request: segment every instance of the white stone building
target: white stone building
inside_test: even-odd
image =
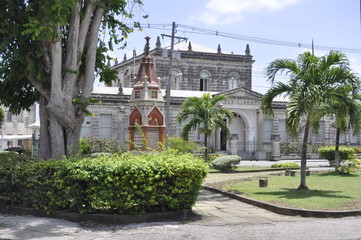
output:
[[[211,52],[191,43],[187,45],[183,43],[175,46],[177,58],[173,59],[171,74],[171,91],[170,110],[171,122],[166,124],[170,136],[179,135],[182,127],[176,120],[180,105],[187,97],[200,96],[207,92],[213,95],[223,94],[228,96],[228,100],[223,102],[221,107],[229,109],[234,113],[234,120],[229,124],[231,136],[226,145],[221,143],[224,136],[221,131],[216,131],[211,139],[210,144],[214,150],[240,155],[244,158],[271,159],[280,157],[279,148],[279,142],[296,141],[302,139],[290,139],[285,128],[285,115],[284,111],[287,101],[281,98],[273,102],[275,116],[273,120],[265,117],[260,109],[262,94],[252,91],[252,65],[254,61],[248,45],[245,46],[245,54],[222,53],[220,45],[216,51]],[[125,58],[121,63],[116,62],[111,68],[118,71],[118,81],[113,83],[112,87],[98,87],[93,90],[93,98],[103,101],[99,104],[93,104],[88,108],[95,116],[88,116],[84,122],[81,135],[116,139],[126,142],[129,137],[128,123],[130,111],[129,101],[134,83],[133,79],[139,68],[139,64],[143,54],[129,59]],[[169,75],[169,52],[162,48],[158,38],[155,48],[150,51],[155,63],[156,73],[160,80],[163,96],[165,97],[166,80]],[[320,123],[320,129],[317,134],[311,133],[309,139],[309,143],[333,143],[335,136],[335,129],[330,126],[332,119],[323,119]],[[341,143],[360,144],[360,136],[352,136],[348,133],[341,136]],[[196,131],[189,134],[192,140],[202,143],[204,137]]]
[[[22,111],[17,115],[10,113],[7,108],[3,107],[1,108],[5,111],[5,116],[0,137],[0,151],[8,148],[15,147],[20,147],[25,148],[31,150],[32,148],[31,143],[32,145],[32,136],[33,130],[28,126],[33,123],[34,123],[35,119],[35,109],[31,109],[30,111]]]

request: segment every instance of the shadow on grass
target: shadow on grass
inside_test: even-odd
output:
[[[351,178],[356,177],[360,177],[360,175],[358,174],[346,174],[338,173],[334,171],[330,172],[329,172],[318,174],[317,175],[317,176],[324,177],[331,177],[329,176],[336,177],[349,177]]]
[[[340,195],[337,194],[343,192],[341,191],[320,190],[302,190],[294,189],[282,188],[282,189],[278,191],[268,192],[256,192],[253,194],[257,195],[261,195],[278,196],[279,198],[292,199],[305,199],[313,197],[330,198],[340,198],[349,199],[352,197]]]

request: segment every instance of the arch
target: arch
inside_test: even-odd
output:
[[[134,107],[129,117],[129,125],[135,125],[135,123],[140,124],[138,125],[142,125],[142,115],[138,108],[136,107]]]
[[[232,72],[228,74],[227,78],[229,85],[229,90],[231,90],[239,87],[238,84],[240,77],[240,75],[239,74],[235,72]]]
[[[148,125],[153,126],[151,125],[162,126],[164,125],[164,117],[160,110],[159,111],[158,107],[154,106],[154,107],[150,112],[148,115]]]
[[[233,120],[229,123],[230,134],[236,134],[238,138],[238,149],[244,151],[248,151],[250,146],[249,143],[255,140],[252,136],[256,136],[256,132],[252,131],[257,131],[255,128],[256,121],[252,118],[252,113],[241,109],[232,109],[234,116]],[[229,140],[227,144],[228,145],[229,144]]]
[[[209,88],[211,79],[211,75],[209,71],[207,70],[202,70],[200,73],[200,85],[199,90],[202,91],[209,91]]]
[[[133,84],[132,80],[134,77],[134,69],[132,68],[127,68],[124,72],[123,83],[125,88],[126,87],[132,87],[132,83]]]

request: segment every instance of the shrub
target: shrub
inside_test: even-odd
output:
[[[127,151],[128,147],[126,144],[121,144],[118,140],[114,139],[99,139],[91,137],[89,138],[84,138],[80,139],[79,146],[79,150],[81,154],[88,155],[94,153],[104,152],[111,153],[121,153]]]
[[[352,174],[354,173],[361,168],[361,160],[356,158],[357,157],[353,157],[353,158],[343,161],[340,166],[337,170],[339,173],[346,174]]]
[[[6,173],[8,177],[6,181],[1,178],[0,189],[7,191],[0,200],[0,204],[39,208],[49,211],[57,210],[85,213],[98,213],[142,214],[147,212],[189,209],[194,205],[203,181],[207,173],[208,165],[191,154],[177,154],[174,150],[147,154],[134,155],[130,153],[116,154],[109,156],[99,156],[95,158],[81,158],[77,157],[56,161],[42,161],[19,165]],[[6,171],[0,171],[1,176]]]
[[[222,171],[231,171],[234,167],[240,163],[241,159],[242,158],[236,155],[227,155],[225,156],[221,156],[215,159],[211,164],[214,169]]]
[[[196,152],[199,148],[197,144],[193,141],[189,140],[187,141],[183,139],[180,137],[174,136],[176,137],[169,137],[168,140],[168,146],[169,148],[179,150],[177,151],[185,153],[186,152],[191,153]]]
[[[296,168],[300,167],[297,163],[289,161],[285,161],[287,162],[279,163],[275,163],[271,165],[271,168]]]
[[[356,154],[361,153],[361,148],[355,147],[352,148],[354,149]]]
[[[330,161],[335,160],[335,146],[330,146],[326,147],[323,147],[318,149],[318,152],[320,156]],[[340,161],[341,161],[353,158],[354,154],[355,156],[355,150],[352,148],[339,146],[339,157]]]

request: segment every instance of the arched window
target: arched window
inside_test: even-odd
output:
[[[124,73],[124,78],[122,82],[124,88],[125,87],[132,87],[134,83],[133,81],[134,75],[133,69],[127,69]]]
[[[182,78],[182,74],[183,75],[181,71],[177,69],[172,69],[171,78],[171,89],[175,90],[179,90],[180,88],[180,82]]]
[[[207,91],[209,90],[210,74],[207,72],[206,71],[202,71],[200,74],[200,86],[199,90],[202,91]]]
[[[234,89],[238,87],[239,75],[235,73],[230,73],[232,74],[229,74],[228,78],[229,86],[229,90]]]

